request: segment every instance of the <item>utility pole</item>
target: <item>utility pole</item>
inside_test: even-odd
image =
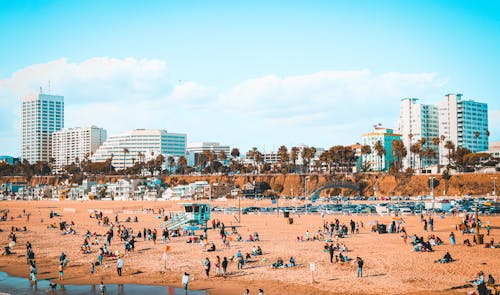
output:
[[[479,213],[478,208],[479,202],[476,206],[475,211],[476,218],[475,223],[476,223],[475,232],[476,244],[480,244],[479,236],[480,238],[479,229],[480,231],[479,223]]]

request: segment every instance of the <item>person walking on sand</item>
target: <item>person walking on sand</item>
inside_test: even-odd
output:
[[[243,295],[250,295],[250,290],[248,289],[246,289]]]
[[[263,289],[259,289],[259,291],[258,295],[264,295],[264,293]]]
[[[189,274],[185,272],[182,278],[182,282],[185,294],[187,294],[188,286],[190,279]]]
[[[364,263],[364,261],[359,257],[357,257],[358,271],[357,275],[358,277],[362,277],[363,275],[362,276],[362,271]]]
[[[330,244],[328,248],[330,256],[330,262],[333,263],[334,251],[333,243],[331,244]]]
[[[59,265],[59,280],[62,280],[63,278],[63,273],[64,269],[62,261]]]
[[[95,269],[95,265],[94,262],[92,262],[90,268],[90,273],[93,277]]]
[[[225,277],[226,276],[228,263],[227,257],[224,257],[222,263],[221,262],[222,266],[222,275]]]
[[[205,272],[208,279],[210,271],[211,263],[208,257],[205,258],[207,259],[205,259],[203,264],[204,266]]]
[[[117,270],[118,276],[122,276],[122,271],[123,265],[124,263],[122,258],[120,256],[117,261]]]

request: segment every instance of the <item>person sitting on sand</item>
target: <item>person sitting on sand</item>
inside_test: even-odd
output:
[[[260,246],[257,246],[257,255],[263,255],[263,254],[262,250]]]
[[[449,252],[446,252],[446,253],[443,258],[440,259],[435,262],[442,263],[449,263],[453,261],[453,260]]]
[[[464,241],[464,245],[468,246],[469,248],[471,245],[470,240],[469,239],[465,239]]]
[[[252,248],[252,254],[253,256],[257,256],[258,255],[257,252],[257,247],[254,245]]]
[[[281,257],[279,257],[276,262],[272,264],[273,269],[274,268],[278,268],[283,267],[283,259],[282,261]]]
[[[247,242],[254,242],[254,239],[252,235],[249,235],[249,240],[248,238]]]
[[[292,267],[296,266],[295,259],[292,257],[291,256],[289,262],[288,267]]]
[[[207,252],[214,252],[216,249],[216,247],[214,243],[212,242],[210,246],[207,250]]]

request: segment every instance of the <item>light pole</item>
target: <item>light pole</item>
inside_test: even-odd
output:
[[[493,194],[496,198],[496,181],[497,177],[493,177],[491,178],[493,181]]]
[[[432,198],[432,209],[434,213],[435,210],[435,204],[434,187],[434,180],[435,178],[433,177],[431,177],[429,178],[430,182],[430,194]]]
[[[305,194],[304,198],[305,197],[304,199],[305,203],[305,214],[308,215],[307,197],[308,193],[308,184],[309,176],[306,176],[305,179],[304,196]]]

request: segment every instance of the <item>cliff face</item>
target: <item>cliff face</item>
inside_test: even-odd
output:
[[[282,195],[291,195],[295,196],[304,194],[306,175],[291,174],[285,175],[279,174],[277,175],[248,175],[228,176],[224,175],[216,176],[163,176],[162,181],[170,186],[189,183],[196,181],[207,181],[211,183],[223,183],[236,184],[240,187],[247,183],[260,182],[268,182],[271,188],[283,187]],[[372,196],[376,188],[378,196],[387,195],[428,195],[430,191],[430,183],[429,176],[398,177],[387,175],[363,174],[348,179],[361,186],[361,195]],[[440,175],[434,175],[434,195],[480,195],[492,194],[493,188],[493,182],[492,177],[496,177],[500,181],[500,173],[494,174],[472,174],[454,175],[448,180],[443,179]],[[327,182],[341,178],[331,175],[309,175],[307,182],[307,188],[309,192],[313,192]],[[63,182],[59,177],[52,176],[34,177],[28,183],[34,186],[40,184],[57,185]],[[119,176],[98,176],[90,179],[101,183],[114,182],[123,177]],[[0,185],[7,182],[27,183],[26,179],[22,177],[0,177]],[[322,195],[331,194],[358,194],[348,189],[332,189],[323,191]],[[496,189],[500,192],[500,182]]]

